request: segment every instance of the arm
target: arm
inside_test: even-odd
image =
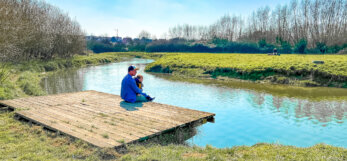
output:
[[[130,82],[130,88],[136,92],[134,93],[140,94],[146,97],[149,96],[147,94],[142,92],[142,90],[137,87],[134,79],[131,84]]]

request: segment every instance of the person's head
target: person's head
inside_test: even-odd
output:
[[[138,74],[136,78],[140,81],[138,82],[143,82],[143,76],[139,74],[139,76]]]
[[[136,66],[132,65],[128,67],[128,74],[132,75],[130,76],[135,76],[137,72],[138,68]]]

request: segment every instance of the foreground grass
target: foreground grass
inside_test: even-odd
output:
[[[148,146],[131,146],[129,154],[124,155],[121,159],[126,160],[219,160],[217,161],[224,160],[345,160],[347,156],[347,150],[342,148],[338,148],[322,144],[316,145],[312,147],[306,148],[300,148],[289,146],[278,145],[272,144],[257,144],[251,147],[247,146],[241,146],[230,148],[226,148],[220,149],[207,146],[205,148],[197,147],[192,147],[173,145],[165,146],[165,147],[156,145]]]
[[[191,76],[220,77],[218,76],[233,78],[256,81],[259,80],[282,84],[289,84],[305,86],[327,86],[347,88],[347,57],[343,55],[297,55],[293,54],[289,55],[274,56],[270,56],[262,54],[206,54],[188,53],[186,54],[177,54],[164,57],[150,64],[146,67],[146,71],[170,73]],[[316,64],[312,62],[317,60],[326,62],[323,64]]]
[[[84,142],[79,140],[70,140],[72,139],[67,137],[61,136],[56,136],[56,134],[47,131],[38,126],[34,126],[30,127],[29,124],[14,119],[14,112],[9,112],[5,110],[0,110],[0,160],[57,160],[78,159],[97,160],[105,158],[113,159],[120,156],[112,149],[101,149],[92,147]]]
[[[347,149],[320,144],[307,148],[302,148],[272,144],[257,144],[253,146],[241,146],[237,147],[220,149],[209,146],[203,147],[193,147],[181,145],[172,145],[164,146],[155,144],[141,145],[129,145],[126,154],[118,154],[114,149],[105,149],[93,147],[80,140],[73,140],[70,138],[62,136],[57,136],[53,133],[47,131],[38,126],[29,126],[29,124],[14,119],[14,112],[9,112],[5,110],[0,110],[0,160],[333,160],[335,161],[347,159]]]

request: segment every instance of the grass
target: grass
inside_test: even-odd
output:
[[[55,134],[47,131],[38,126],[30,126],[25,122],[14,119],[14,112],[10,112],[5,109],[0,109],[0,160],[115,160],[113,159],[122,160],[347,160],[347,149],[320,144],[307,148],[302,148],[272,144],[259,144],[252,146],[242,146],[230,148],[214,148],[210,146],[202,147],[192,147],[180,144],[158,145],[160,144],[136,145],[132,145],[128,146],[128,151],[124,154],[119,154],[113,149],[107,149],[97,148],[90,145],[83,141]],[[151,65],[152,67],[160,65],[161,69],[170,72],[184,73],[190,75],[194,75],[211,76],[216,69],[231,68],[228,66],[224,66],[219,63],[224,62],[228,62],[225,59],[232,54],[206,54],[210,59],[212,55],[224,59],[219,61],[215,58],[214,61],[197,58],[202,54],[160,53],[103,53],[103,54],[84,56],[76,56],[68,60],[56,59],[48,62],[40,61],[21,62],[16,64],[10,64],[4,73],[12,73],[0,82],[0,99],[8,99],[36,95],[46,95],[39,85],[41,78],[54,71],[69,68],[77,68],[89,65],[95,65],[125,60],[130,57],[139,57],[156,59],[157,61]],[[178,59],[185,57],[193,60],[182,61]],[[342,58],[335,62],[345,62],[346,59]],[[332,57],[325,62],[336,61]],[[273,59],[284,58],[282,57],[269,57],[269,59]],[[286,77],[277,79],[285,81]],[[109,137],[106,133],[103,137],[107,138]],[[98,127],[91,126],[91,130]],[[199,59],[203,63],[197,63]],[[304,83],[316,83],[308,81]],[[342,65],[344,72],[346,68]],[[167,65],[160,63],[167,62]],[[178,65],[173,65],[178,61]],[[342,66],[337,63],[336,66]],[[217,62],[213,65],[213,61]]]
[[[129,146],[130,151],[129,154],[122,156],[121,160],[219,160],[217,161],[226,160],[336,160],[334,161],[346,159],[347,155],[346,149],[334,147],[322,144],[316,145],[312,147],[306,148],[302,148],[272,144],[257,144],[251,147],[247,146],[241,146],[230,148],[225,148],[221,149],[208,146],[203,148],[199,147],[180,146],[176,145],[162,146],[157,145],[141,146]]]
[[[99,116],[103,117],[107,117],[109,116],[103,113],[98,113]]]
[[[262,80],[274,83],[285,84],[293,84],[305,86],[329,86],[347,88],[347,57],[342,55],[296,55],[296,54],[276,56],[270,56],[262,54],[218,54],[196,53],[181,53],[183,54],[168,55],[146,66],[146,71],[168,73],[183,75],[191,77],[225,77],[256,81]],[[325,62],[324,64],[313,64],[314,60],[321,60]]]
[[[108,134],[104,133],[106,134],[102,134],[102,137],[108,139],[109,138]]]

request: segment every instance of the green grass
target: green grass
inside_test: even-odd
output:
[[[108,139],[109,138],[108,134],[104,133],[106,134],[102,134],[102,137]]]
[[[122,156],[121,160],[219,160],[217,161],[226,160],[334,160],[334,161],[347,159],[347,150],[343,148],[332,147],[332,146],[322,144],[316,145],[312,147],[306,148],[302,148],[272,144],[257,144],[251,147],[247,146],[241,146],[230,148],[224,148],[220,149],[209,146],[203,148],[199,147],[193,147],[176,145],[162,146],[157,145],[141,146],[129,146],[130,151],[129,154]]]
[[[14,119],[14,112],[10,112],[0,109],[0,160],[103,160],[107,159],[128,160],[347,160],[347,149],[320,144],[307,148],[301,148],[272,144],[258,144],[250,147],[244,146],[229,148],[214,148],[210,146],[202,147],[192,147],[179,144],[172,144],[165,146],[156,144],[142,145],[132,145],[128,146],[128,152],[124,154],[119,154],[113,149],[107,149],[97,148],[90,145],[83,141],[55,134],[44,130],[38,126],[29,126],[27,123]],[[230,68],[221,65],[220,62],[227,62],[221,55],[228,57],[230,54],[207,54],[209,59],[213,56],[224,59],[220,61],[214,58],[215,64],[202,58],[194,60],[202,54],[161,53],[104,53],[102,54],[83,56],[76,56],[68,60],[58,59],[52,60],[48,62],[38,61],[23,62],[10,65],[8,70],[12,74],[0,83],[0,99],[8,99],[28,96],[33,95],[43,95],[45,94],[38,84],[41,78],[53,71],[69,68],[77,68],[89,65],[95,65],[125,60],[132,57],[150,58],[158,60],[152,65],[159,65],[169,72],[183,73],[189,75],[211,76],[211,72],[220,69],[219,65],[223,68]],[[345,62],[345,58],[341,58],[337,61],[331,57],[332,61],[340,62]],[[181,57],[186,57],[193,60],[181,61]],[[278,80],[285,81],[286,77],[277,77]],[[91,131],[97,127],[91,126]],[[106,133],[103,137],[107,138],[109,137]],[[199,59],[203,63],[196,63]],[[302,83],[313,83],[308,81]],[[342,66],[337,63],[336,66]],[[174,63],[178,61],[178,65]],[[166,61],[167,65],[163,64]]]
[[[285,84],[295,84],[318,86],[328,86],[341,87],[343,88],[347,86],[347,57],[342,55],[296,55],[296,54],[276,56],[270,56],[263,54],[218,54],[196,53],[181,53],[183,54],[168,55],[146,66],[146,71],[178,74],[193,77],[227,77],[255,81],[263,80],[274,83]],[[325,62],[324,64],[313,64],[314,60],[321,60]],[[315,83],[297,83],[301,80],[309,80]]]

